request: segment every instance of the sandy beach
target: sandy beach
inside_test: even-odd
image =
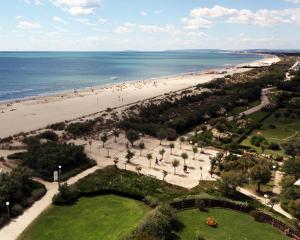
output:
[[[249,71],[250,68],[241,68],[241,66],[254,67],[270,65],[281,60],[275,56],[266,56],[264,59],[250,63],[246,63],[235,66],[225,67],[222,69],[215,69],[178,75],[146,80],[135,81],[79,90],[75,92],[67,92],[41,97],[34,97],[24,100],[12,102],[4,102],[0,103],[0,138],[2,138],[22,132],[26,132],[42,128],[50,124],[67,120],[72,120],[84,116],[103,111],[108,108],[114,108],[133,103],[174,91],[194,86],[198,84],[207,82],[219,77]]]

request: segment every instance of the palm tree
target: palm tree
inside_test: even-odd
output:
[[[163,129],[159,129],[157,133],[158,134],[156,134],[160,141],[160,145],[162,145],[162,141],[166,136],[166,131]]]
[[[193,158],[195,161],[195,154],[198,153],[198,149],[197,146],[193,146],[192,150],[193,152]]]
[[[185,137],[180,137],[179,141],[180,139],[180,150],[182,147],[182,145],[185,141],[186,140]]]
[[[169,145],[170,149],[170,153],[172,156],[172,151],[175,147],[175,144],[174,143],[170,143]]]
[[[163,181],[165,181],[165,178],[168,174],[169,173],[165,170],[163,170]]]
[[[114,163],[116,168],[118,163],[119,162],[119,158],[118,157],[114,157]]]
[[[105,157],[110,158],[109,149],[109,147],[105,148],[107,149],[107,156]]]
[[[114,142],[116,143],[117,141],[118,136],[119,138],[120,131],[118,129],[114,129],[113,132],[113,134],[115,138]]]
[[[103,133],[100,137],[100,141],[101,140],[103,144],[103,149],[104,147],[104,146],[108,139],[107,133]]]
[[[149,161],[150,165],[150,169],[151,167],[151,163],[152,157],[153,159],[152,153],[148,153],[147,156],[146,156]]]
[[[137,166],[136,169],[136,170],[138,173],[139,176],[140,174],[141,169],[142,170],[141,166]]]
[[[176,173],[176,169],[179,165],[179,161],[176,159],[172,161],[172,165],[174,168],[174,176]]]
[[[184,165],[186,165],[186,159],[188,159],[188,154],[184,152],[184,153],[181,154],[181,156],[184,161]]]
[[[130,160],[134,157],[135,153],[130,151],[131,150],[127,150],[127,153],[125,157],[127,160],[127,161],[125,162],[130,163]]]
[[[202,170],[203,170],[202,166],[200,166],[201,176],[200,180],[203,180]]]
[[[140,156],[142,156],[142,150],[145,149],[145,144],[142,142],[140,142],[139,145],[140,152]]]
[[[165,149],[163,147],[159,152],[159,153],[162,157],[162,159],[163,161],[163,157],[165,153]]]

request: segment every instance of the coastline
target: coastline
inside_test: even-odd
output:
[[[68,120],[68,121],[93,114],[104,110],[108,108],[115,108],[134,103],[146,99],[194,86],[198,84],[210,81],[218,77],[222,77],[229,74],[240,73],[248,71],[253,67],[265,66],[280,61],[279,57],[272,55],[265,55],[263,59],[257,60],[253,62],[244,63],[233,66],[225,66],[213,69],[161,77],[142,80],[112,83],[95,87],[80,89],[76,91],[68,91],[42,96],[34,96],[22,100],[8,101],[0,101],[0,138],[2,138],[22,132],[27,132],[38,129],[57,122]],[[246,65],[249,68],[241,68]]]

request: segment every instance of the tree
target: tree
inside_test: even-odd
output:
[[[147,158],[150,164],[150,169],[151,167],[151,163],[152,157],[153,159],[152,153],[148,153],[147,156]]]
[[[140,152],[140,156],[142,156],[142,150],[145,149],[145,144],[142,142],[140,142],[139,145]]]
[[[176,159],[172,161],[172,165],[174,169],[174,176],[176,173],[176,169],[179,165],[179,161]]]
[[[134,144],[134,142],[138,140],[139,140],[140,136],[139,136],[138,132],[137,132],[134,130],[130,130],[126,131],[126,137],[131,144],[133,148]]]
[[[185,141],[186,140],[185,137],[180,137],[179,141],[180,139],[180,150],[182,147],[182,145]]]
[[[108,139],[107,133],[103,133],[100,137],[101,142],[102,140],[103,145],[102,145],[104,149],[104,146]]]
[[[203,180],[203,173],[202,170],[203,172],[203,167],[201,165],[200,167],[200,171],[201,175],[200,180]]]
[[[131,159],[134,157],[135,153],[130,151],[131,150],[127,150],[127,153],[125,157],[127,160],[127,161],[125,162],[130,163]]]
[[[159,152],[159,153],[162,157],[162,160],[165,153],[165,149],[163,147]]]
[[[250,169],[250,177],[253,182],[257,183],[257,191],[260,192],[261,192],[261,184],[267,184],[271,179],[272,174],[268,166],[269,165],[263,164],[258,164],[256,165]]]
[[[136,170],[138,173],[139,176],[140,174],[141,169],[142,170],[141,166],[137,166],[136,169]]]
[[[270,203],[272,210],[274,206],[274,205],[279,203],[280,201],[280,199],[276,196],[274,196],[270,198],[269,205]]]
[[[220,189],[222,193],[226,196],[228,196],[234,194],[236,190],[236,187],[241,186],[247,182],[247,179],[246,179],[244,174],[241,172],[233,170],[226,172],[221,173]]]
[[[165,178],[168,174],[169,173],[165,170],[163,170],[163,181],[165,181]]]
[[[295,199],[297,200],[290,201],[289,205],[288,203],[288,207],[289,211],[293,214],[292,215],[299,219],[300,217],[300,199]]]
[[[119,158],[118,157],[114,157],[114,163],[116,168],[118,163],[119,162]]]
[[[198,148],[195,146],[192,147],[193,154],[193,158],[195,161],[195,154],[198,153]]]
[[[120,131],[118,129],[114,129],[113,132],[114,137],[115,139],[114,141],[116,144],[117,140],[118,136],[119,138]]]
[[[184,152],[184,153],[181,154],[181,156],[184,161],[184,165],[186,165],[186,159],[188,159],[188,154]]]
[[[300,139],[296,138],[293,139],[287,143],[283,145],[284,149],[286,154],[292,156],[294,158],[296,157],[294,156],[299,156],[300,154]]]
[[[170,151],[171,156],[172,154],[172,152],[175,147],[175,144],[174,143],[170,143],[169,145]]]
[[[159,129],[156,135],[157,135],[157,136],[160,141],[160,145],[162,145],[162,140],[166,138],[166,131],[163,129]]]
[[[288,160],[284,162],[283,169],[283,170],[286,174],[295,176],[296,178],[300,178],[300,160],[299,158],[296,158],[292,159],[288,159]]]

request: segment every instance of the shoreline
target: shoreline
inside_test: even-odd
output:
[[[69,89],[58,91],[47,92],[35,95],[25,97],[21,98],[15,98],[0,100],[0,109],[2,104],[8,104],[21,102],[25,101],[36,100],[39,98],[45,98],[53,96],[58,96],[70,94],[74,93],[76,90],[78,93],[88,91],[92,89],[98,90],[102,88],[105,88],[123,84],[130,83],[145,81],[150,81],[170,78],[182,76],[183,77],[188,75],[199,74],[205,74],[209,72],[218,71],[223,71],[227,69],[236,68],[243,68],[243,66],[259,63],[264,60],[274,57],[278,57],[276,55],[266,54],[257,54],[258,56],[262,56],[262,59],[255,60],[255,61],[236,64],[227,64],[216,67],[195,71],[189,72],[184,72],[180,73],[149,78],[141,79],[135,79],[124,81],[117,82],[113,83],[109,83],[87,87],[78,88],[73,90]],[[246,55],[249,53],[241,53],[240,54]]]
[[[220,68],[216,68],[200,71],[140,80],[131,81],[116,83],[111,83],[94,87],[89,87],[73,91],[66,91],[54,94],[42,96],[34,96],[26,99],[11,101],[0,101],[0,138],[2,138],[17,134],[21,132],[27,132],[43,128],[50,124],[65,121],[69,121],[98,113],[108,108],[116,108],[120,107],[168,93],[173,92],[207,82],[219,77],[245,72],[251,70],[250,66],[254,67],[265,66],[279,61],[281,59],[274,55],[264,55],[264,58],[251,62],[239,64],[232,66],[220,66]]]

